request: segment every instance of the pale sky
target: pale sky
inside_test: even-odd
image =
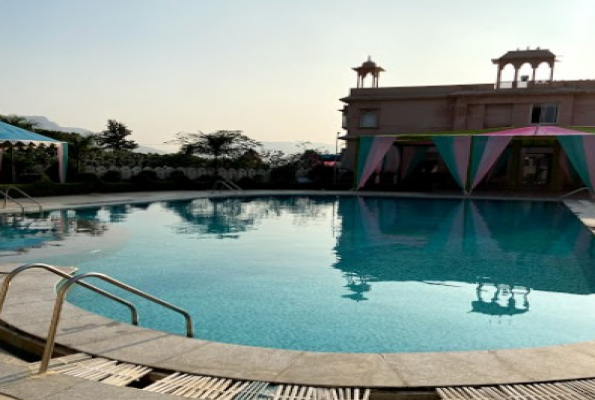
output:
[[[510,50],[541,47],[552,50],[561,61],[556,64],[555,80],[595,79],[595,0],[208,0],[0,0],[0,114],[43,115],[62,126],[79,127],[98,132],[104,129],[108,119],[117,119],[133,130],[132,139],[141,144],[158,148],[162,142],[173,139],[177,132],[209,132],[222,129],[238,129],[254,139],[264,141],[304,141],[334,143],[337,132],[341,132],[340,101],[356,83],[354,68],[370,57],[387,71],[381,75],[380,86],[405,86],[495,82],[496,68],[490,61]]]

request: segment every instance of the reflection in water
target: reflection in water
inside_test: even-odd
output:
[[[325,209],[319,206],[326,204],[334,204],[336,198],[324,197],[271,197],[267,198],[204,198],[186,202],[175,201],[163,203],[165,208],[179,215],[186,222],[174,228],[177,233],[183,235],[204,235],[208,237],[213,235],[221,239],[228,238],[237,239],[240,233],[249,231],[256,228],[260,220],[279,217],[283,213],[293,214],[295,225],[306,224],[311,220],[324,217]]]
[[[484,288],[485,283],[478,283],[476,291],[477,299],[471,303],[472,309],[470,312],[484,314],[494,316],[512,316],[525,313],[529,311],[529,305],[528,296],[531,290],[525,287],[515,287],[514,285],[498,284],[491,284],[492,294],[487,302],[484,295],[491,291]],[[521,296],[521,301],[518,305],[516,296]]]
[[[341,198],[332,196],[300,197],[285,196],[261,198],[205,198],[188,201],[159,202],[160,207],[181,220],[166,225],[175,234],[194,238],[238,241],[242,236],[256,230],[266,220],[290,216],[295,227],[307,227],[315,221],[328,220],[335,240],[334,250],[336,262],[332,265],[346,281],[342,298],[359,302],[375,299],[371,289],[378,282],[415,282],[436,285],[458,291],[462,283],[478,286],[469,312],[490,315],[517,315],[529,312],[528,294],[532,290],[579,294],[595,294],[595,269],[590,267],[595,253],[591,234],[564,208],[549,203],[492,201],[401,199],[362,197]],[[0,220],[0,252],[19,253],[78,234],[93,236],[106,234],[109,224],[124,224],[132,213],[152,213],[152,204],[119,205],[81,210],[52,212],[44,219],[21,219],[4,215]]]
[[[367,282],[367,277],[353,273],[347,273],[343,276],[345,276],[347,280],[347,285],[344,286],[349,289],[352,293],[342,296],[343,298],[347,298],[358,302],[368,300],[363,294],[371,290],[370,286]]]
[[[78,212],[65,210],[48,212],[46,216],[38,216],[34,217],[8,214],[0,215],[0,256],[10,256],[27,253],[30,249],[39,248],[50,245],[57,246],[66,238],[82,234],[92,236],[101,236],[108,230],[108,225],[99,221],[97,217],[98,208]]]
[[[279,217],[283,213],[288,213],[294,216],[294,225],[305,225],[313,219],[326,217],[326,209],[320,205],[335,204],[335,197],[288,197],[252,198],[204,198],[191,201],[175,201],[159,203],[166,209],[181,217],[184,223],[172,226],[176,233],[182,235],[196,235],[196,238],[214,236],[221,239],[237,239],[239,234],[256,228],[262,219]],[[108,229],[109,224],[121,224],[126,222],[130,213],[148,210],[152,204],[132,204],[48,212],[47,217],[23,217],[4,214],[0,215],[0,251],[27,252],[27,248],[37,248],[51,241],[60,241],[67,237],[82,233],[92,236],[104,234]]]
[[[214,235],[220,238],[237,238],[239,233],[252,229],[258,217],[261,217],[259,210],[249,207],[239,199],[225,198],[220,199],[200,199],[189,202],[169,202],[164,204],[165,208],[169,209],[181,217],[185,223],[174,227],[176,233],[183,235]]]
[[[352,293],[342,297],[358,301],[370,299],[370,292],[375,282],[442,282],[442,286],[453,286],[449,282],[479,283],[476,293],[477,299],[471,302],[472,312],[490,315],[517,315],[529,312],[528,294],[533,290],[578,294],[595,294],[595,273],[592,264],[595,253],[592,234],[567,210],[552,203],[443,200],[439,202],[422,200],[401,201],[393,199],[361,197],[355,201],[339,201],[339,212],[343,226],[336,244],[337,261],[334,265],[348,280],[347,287]],[[487,297],[488,286],[494,287],[492,295]]]
[[[195,318],[199,338],[234,343],[301,350],[372,352],[469,350],[539,346],[593,339],[595,300],[594,236],[565,208],[543,203],[344,197],[327,196],[214,199],[168,202],[139,206],[117,206],[55,213],[56,222],[51,231],[34,234],[56,238],[80,235],[79,240],[46,240],[49,245],[60,243],[62,248],[47,247],[26,257],[40,261],[53,252],[63,265],[78,265],[81,272],[98,271],[111,275],[189,310]],[[179,316],[141,305],[143,326],[180,333]],[[115,310],[112,302],[72,290],[72,301],[113,318],[130,319],[125,310]],[[62,254],[68,245],[77,250],[78,260]],[[511,322],[505,325],[490,323],[494,320]]]

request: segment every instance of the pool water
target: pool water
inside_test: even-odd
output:
[[[55,218],[63,228],[47,246],[37,244],[15,258],[64,265],[77,265],[81,272],[101,271],[188,310],[192,314],[197,337],[208,340],[256,346],[323,352],[416,352],[518,348],[554,345],[595,339],[595,249],[593,235],[567,209],[555,203],[316,196],[213,199],[156,203],[140,206],[118,206],[63,212]],[[118,291],[115,292],[140,304],[141,325],[184,335],[183,317]],[[84,289],[74,289],[68,300],[89,310],[126,322],[130,318],[127,310]]]

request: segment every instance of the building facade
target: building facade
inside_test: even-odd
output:
[[[570,127],[577,126],[595,126],[595,80],[559,81],[554,80],[554,68],[557,58],[551,51],[539,48],[534,50],[521,50],[511,51],[492,61],[497,70],[495,83],[458,85],[395,87],[379,87],[379,74],[385,70],[369,60],[353,70],[357,72],[357,87],[350,90],[349,96],[340,99],[345,104],[342,110],[343,127],[346,131],[343,168],[350,170],[355,168],[358,138],[364,136],[399,135],[428,133],[432,134],[498,128],[554,125]],[[547,155],[555,152],[555,145],[537,149],[524,149],[524,156],[535,150]],[[503,71],[513,68],[514,76],[511,81],[503,81]],[[548,72],[546,79],[537,79],[537,70]],[[549,176],[553,171],[552,160],[548,160]],[[519,174],[519,180],[524,179],[522,170]],[[366,87],[369,75],[372,83]],[[529,73],[521,74],[523,69]]]

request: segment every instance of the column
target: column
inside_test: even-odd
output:
[[[561,149],[560,143],[557,139],[553,147],[553,151],[551,169],[550,174],[551,172],[550,191],[556,193],[560,193],[563,189],[563,176],[560,165]]]

